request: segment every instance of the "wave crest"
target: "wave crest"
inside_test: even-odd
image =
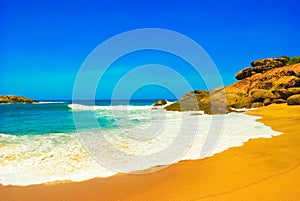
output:
[[[99,110],[141,110],[150,109],[153,107],[151,106],[139,106],[123,105],[119,105],[101,106],[88,105],[76,104],[68,104],[68,107],[73,110],[86,110],[90,111]]]

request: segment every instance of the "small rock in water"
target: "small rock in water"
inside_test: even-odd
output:
[[[167,104],[167,101],[162,99],[161,99],[157,101],[152,105],[155,106],[161,106]]]

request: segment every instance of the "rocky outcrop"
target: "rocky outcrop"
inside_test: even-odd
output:
[[[300,94],[300,63],[292,65],[286,66],[279,68],[277,67],[266,71],[262,73],[256,73],[249,77],[243,79],[231,85],[209,91],[201,90],[196,90],[186,94],[176,102],[164,108],[167,110],[176,111],[188,111],[202,110],[206,113],[210,114],[221,113],[226,113],[232,111],[231,108],[246,108],[266,106],[270,104],[289,103],[288,99],[292,96]],[[263,60],[258,62],[252,65],[265,64]]]
[[[253,71],[257,73],[259,73],[275,68],[286,66],[289,60],[289,58],[285,57],[281,57],[277,58],[269,58],[258,60],[251,62],[251,66],[253,67]]]
[[[257,73],[262,73],[272,69],[282,67],[287,65],[290,59],[291,58],[287,57],[282,56],[284,57],[274,58],[270,58],[262,59],[251,62],[251,66],[253,67],[248,67],[238,72],[235,77],[237,80],[241,80],[251,76]]]
[[[0,103],[32,103],[37,102],[37,101],[27,98],[20,96],[10,95],[4,96],[0,95]]]
[[[161,99],[159,100],[158,100],[152,105],[155,106],[162,106],[168,103],[166,102],[168,101]]]
[[[290,105],[300,105],[300,94],[296,94],[298,95],[293,95],[288,98],[287,100],[287,104]]]

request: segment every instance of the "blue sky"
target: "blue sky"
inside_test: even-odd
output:
[[[235,1],[189,0],[183,1],[173,0],[157,1],[130,0],[116,1],[59,1],[55,0],[33,1],[0,0],[0,94],[14,94],[26,96],[36,99],[71,99],[74,81],[78,71],[85,59],[93,49],[109,38],[126,31],[143,28],[158,28],[169,29],[188,36],[204,48],[214,61],[223,79],[225,86],[235,82],[234,74],[240,69],[248,66],[251,61],[262,58],[285,55],[292,56],[299,55],[300,45],[300,28],[299,24],[300,14],[300,1],[253,0]],[[103,80],[105,88],[98,89],[96,99],[109,99],[116,82],[124,72],[130,70],[135,66],[154,62],[170,66],[176,70],[181,69],[181,73],[190,83],[193,88],[206,88],[205,83],[187,67],[185,62],[169,55],[152,51],[128,55],[113,64],[109,79]],[[174,92],[153,86],[147,86],[136,92],[133,98],[172,98]],[[167,75],[160,75],[151,74],[140,76],[157,76],[161,79],[169,79],[172,84],[172,78]],[[177,87],[176,93],[185,94],[184,88]],[[114,68],[123,70],[113,71]],[[119,98],[123,97],[121,93]]]

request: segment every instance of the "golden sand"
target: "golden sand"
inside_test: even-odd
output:
[[[28,200],[32,201],[37,200],[53,201],[58,200],[110,200],[299,200],[300,196],[300,111],[300,106],[287,106],[283,104],[279,105],[272,105],[253,111],[246,112],[252,115],[259,115],[263,117],[260,121],[276,130],[284,133],[283,135],[277,136],[270,139],[259,139],[251,140],[240,147],[231,148],[221,153],[208,158],[192,161],[185,161],[172,165],[167,168],[160,171],[149,174],[139,175],[118,175],[108,178],[103,179],[99,178],[87,181],[75,183],[71,182],[67,183],[58,183],[49,185],[35,185],[23,187],[9,186],[0,186],[0,200],[3,201],[13,200],[17,201],[22,200]]]

